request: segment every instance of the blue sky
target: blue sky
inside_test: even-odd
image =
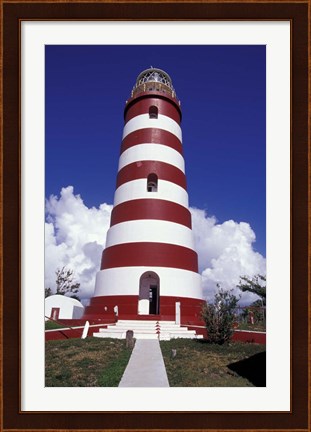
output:
[[[266,154],[265,127],[266,81],[265,46],[190,46],[148,45],[144,46],[46,46],[46,136],[45,183],[46,197],[59,194],[62,187],[73,185],[75,194],[80,194],[88,208],[105,202],[112,205],[123,125],[123,110],[139,72],[151,66],[161,68],[169,74],[181,103],[183,116],[182,123],[184,153],[190,205],[207,211],[208,216],[215,216],[220,223],[230,219],[240,222],[248,222],[258,237],[253,247],[265,257],[266,203]]]

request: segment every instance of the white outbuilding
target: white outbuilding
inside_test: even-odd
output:
[[[51,318],[55,320],[62,319],[78,319],[82,317],[84,313],[84,307],[81,302],[73,298],[62,295],[53,295],[45,298],[45,319]]]

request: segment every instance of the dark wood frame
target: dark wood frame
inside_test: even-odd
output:
[[[309,274],[310,250],[308,232],[308,184],[310,163],[308,148],[310,121],[308,114],[310,89],[308,85],[308,60],[310,32],[310,0],[300,1],[243,1],[238,2],[226,1],[179,2],[155,1],[97,1],[92,3],[68,2],[36,2],[0,0],[3,46],[2,55],[3,64],[2,83],[2,117],[3,121],[1,159],[2,164],[1,189],[1,244],[2,248],[1,275],[2,290],[1,299],[2,308],[1,345],[2,359],[1,378],[1,430],[33,431],[38,430],[130,430],[134,429],[189,430],[223,430],[227,429],[246,430],[264,429],[269,430],[310,430],[310,349]],[[224,20],[291,20],[292,32],[292,107],[291,184],[291,253],[292,321],[291,325],[292,403],[291,413],[266,412],[252,413],[245,412],[231,413],[204,412],[192,413],[129,413],[21,413],[19,409],[20,327],[18,318],[20,314],[20,279],[21,275],[20,250],[20,126],[19,111],[20,90],[19,75],[19,22],[26,19],[105,20]]]

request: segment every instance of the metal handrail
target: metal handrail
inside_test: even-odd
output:
[[[142,84],[137,85],[132,91],[131,97],[132,96],[133,98],[133,96],[143,92],[149,91],[153,91],[162,92],[169,95],[174,98],[178,100],[177,96],[175,91],[163,83],[150,81]]]

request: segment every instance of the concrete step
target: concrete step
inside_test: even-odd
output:
[[[203,338],[203,336],[197,336],[195,330],[190,330],[186,327],[181,327],[173,321],[159,321],[161,322],[145,320],[119,320],[116,324],[108,325],[107,328],[100,328],[98,333],[94,333],[94,337],[107,337],[125,339],[127,330],[132,330],[134,333],[134,338],[139,339],[153,339],[168,340],[176,338],[186,338],[188,339]]]
[[[149,324],[155,324],[158,322],[164,324],[175,324],[175,321],[166,321],[148,320],[118,320],[117,323],[127,323],[125,324],[131,323],[144,324],[142,325]]]
[[[132,329],[135,328],[154,328],[158,325],[162,325],[160,324],[153,323],[149,324],[131,323],[116,323],[116,326],[124,328]]]
[[[109,332],[114,332],[118,333],[119,332],[125,333],[130,329],[117,327],[116,328],[102,329],[98,330],[102,333]],[[143,329],[137,329],[133,330],[134,334],[134,338],[137,333],[155,333],[156,335],[156,329],[147,329],[141,328]],[[132,330],[131,328],[130,330]]]
[[[121,326],[115,325],[117,326],[108,326],[107,329],[102,329],[98,330],[101,332],[105,332],[106,330],[119,332],[121,331],[126,332],[127,330],[131,330],[136,334],[137,332],[141,332],[145,333],[148,332],[155,333],[158,329],[162,334],[162,332],[169,333],[173,333],[184,334],[188,333],[195,334],[195,330],[189,330],[185,328],[181,328],[177,326],[173,327],[167,327],[159,326],[159,330],[157,327],[137,327]]]
[[[148,340],[155,340],[159,339],[158,334],[154,333],[143,333],[139,332],[134,334],[134,338],[138,340],[144,339]]]
[[[194,334],[186,334],[166,333],[162,333],[159,335],[155,333],[145,332],[134,333],[134,338],[138,340],[145,339],[155,340],[157,339],[164,340],[168,340],[181,338],[186,339],[201,339],[204,337],[202,336],[197,336]],[[116,332],[105,331],[107,332],[102,332],[94,333],[93,336],[95,337],[102,338],[106,338],[125,339],[126,335],[124,332]]]
[[[118,322],[115,324],[107,326],[110,327],[118,327],[122,328],[133,329],[138,328],[136,329],[143,328],[157,328],[155,327],[159,326],[162,328],[171,328],[169,329],[181,328],[187,330],[187,328],[185,327],[180,327],[178,324],[174,323],[167,323],[159,322],[158,324],[154,323],[150,324],[149,323],[129,322]]]
[[[115,329],[110,328],[106,330],[113,331],[122,331],[126,333],[127,330],[132,330],[134,333],[134,335],[138,333],[157,333],[157,332],[161,333],[165,333],[180,334],[180,335],[187,334],[191,334],[195,335],[197,333],[196,332],[192,330],[190,331],[184,330],[177,328],[171,329],[173,328],[160,328],[159,330],[155,328],[154,329],[144,328],[138,329],[132,328],[132,329],[116,327]]]
[[[126,332],[122,332],[114,331],[115,332],[107,331],[100,331],[102,332],[94,333],[93,336],[101,338],[108,338],[125,339],[126,337]],[[134,338],[137,339],[158,339],[158,334],[154,333],[147,332],[143,333],[144,332],[134,333]]]
[[[152,329],[154,329],[158,326],[154,325],[136,325],[128,324],[130,325],[124,324],[116,324],[115,326],[118,328],[124,328],[132,330],[135,329],[147,328]],[[112,327],[111,325],[110,327]]]

